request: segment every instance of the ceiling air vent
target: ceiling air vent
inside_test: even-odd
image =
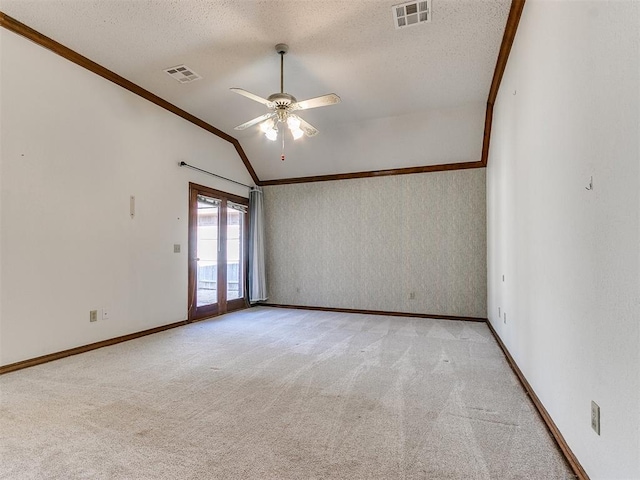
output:
[[[424,0],[422,1],[414,1],[396,5],[392,7],[392,12],[395,28],[400,29],[420,24],[421,23],[427,23],[431,22],[432,13],[431,6],[432,0]]]
[[[188,83],[203,78],[188,67],[184,65],[180,65],[163,70],[173,78],[181,83]]]

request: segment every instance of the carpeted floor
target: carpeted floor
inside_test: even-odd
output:
[[[574,478],[556,446],[484,324],[464,322],[262,308],[254,308],[5,375],[0,377],[0,479],[548,479]]]

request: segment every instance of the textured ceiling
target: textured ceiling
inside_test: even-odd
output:
[[[400,2],[371,0],[315,1],[181,0],[177,1],[109,0],[1,0],[0,10],[239,139],[261,180],[386,169],[480,160],[484,110],[511,0],[433,0],[433,22],[396,31],[392,23],[391,6]],[[337,105],[299,113],[321,131],[318,136],[297,141],[287,138],[285,163],[280,161],[281,142],[268,142],[256,127],[240,132],[232,128],[267,111],[264,106],[228,91],[230,87],[240,87],[264,97],[279,90],[279,59],[273,45],[287,42],[291,48],[285,58],[285,90],[301,100],[335,91],[343,100]],[[205,78],[181,85],[162,71],[166,68],[184,63]]]

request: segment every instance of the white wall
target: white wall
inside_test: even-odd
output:
[[[488,304],[489,318],[591,479],[640,479],[640,302],[639,167],[640,3],[631,1],[551,2],[527,1],[495,108],[487,179],[488,263]],[[601,406],[601,437],[590,428],[590,401]],[[593,175],[593,191],[584,189]],[[506,323],[498,315],[498,309],[507,315]]]
[[[357,179],[265,187],[267,284],[270,303],[461,316],[486,317],[486,262],[485,173],[483,169],[467,170]]]
[[[0,364],[6,364],[186,319],[187,315],[187,261],[188,183],[192,181],[247,197],[247,189],[177,166],[180,159],[250,185],[252,180],[231,144],[10,32],[0,28],[1,52],[1,171],[0,222],[1,229]],[[108,308],[110,319],[89,323],[89,310]],[[129,217],[129,195],[136,196],[136,217]],[[182,245],[181,254],[173,254],[174,242]]]

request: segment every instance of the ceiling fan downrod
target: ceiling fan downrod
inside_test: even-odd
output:
[[[284,56],[288,51],[288,45],[284,44],[277,44],[275,48],[276,48],[276,52],[280,55],[281,60],[280,77],[281,90],[280,93],[284,93]]]

